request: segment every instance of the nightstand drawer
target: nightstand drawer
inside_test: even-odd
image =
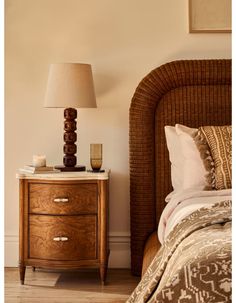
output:
[[[43,259],[48,260],[71,260],[92,260],[97,259],[97,249],[96,245],[97,241],[97,215],[65,216],[56,216],[34,215],[30,215],[29,220],[29,258]]]
[[[29,188],[29,209],[30,213],[47,214],[70,214],[93,213],[97,213],[98,188],[96,183],[84,184],[85,183],[77,184],[72,184],[68,185],[64,184],[56,184],[34,183],[30,183]]]

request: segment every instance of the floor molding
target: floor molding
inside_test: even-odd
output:
[[[111,268],[130,268],[130,234],[127,232],[111,232],[109,235],[109,245],[110,249],[109,266]],[[19,236],[15,234],[6,234],[5,237],[5,263],[4,263],[6,267],[14,267],[18,266]]]

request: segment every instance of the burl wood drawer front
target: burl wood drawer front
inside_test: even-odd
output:
[[[34,215],[30,215],[29,222],[29,258],[33,258],[51,260],[92,260],[97,259],[97,250],[96,246],[97,240],[97,234],[96,230],[97,222],[97,215],[65,216],[56,216]]]
[[[31,183],[29,186],[29,193],[30,213],[51,214],[69,214],[92,213],[96,213],[97,211],[98,188],[96,183],[86,184],[75,184],[71,185],[61,184],[51,184]]]

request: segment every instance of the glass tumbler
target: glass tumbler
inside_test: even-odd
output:
[[[100,171],[100,169],[102,165],[102,144],[90,144],[90,161],[91,167],[93,171]]]

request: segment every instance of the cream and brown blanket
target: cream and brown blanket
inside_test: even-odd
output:
[[[127,301],[127,303],[168,303],[216,303],[231,302],[231,201],[228,200],[216,203],[209,207],[205,207],[195,211],[180,222],[170,233],[152,262],[141,281]]]

